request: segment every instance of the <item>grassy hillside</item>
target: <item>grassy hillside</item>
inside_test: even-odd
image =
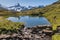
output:
[[[5,34],[10,33],[8,34],[12,33],[16,33],[18,30],[19,29],[23,27],[22,25],[24,24],[19,22],[14,22],[7,20],[5,20],[7,19],[2,16],[0,16],[0,34]]]
[[[60,23],[60,2],[57,2],[53,3],[53,4],[48,6],[43,9],[45,9],[44,13],[45,12],[44,16],[48,18],[47,19],[53,24],[54,29],[52,30],[55,30],[58,25],[59,27]]]

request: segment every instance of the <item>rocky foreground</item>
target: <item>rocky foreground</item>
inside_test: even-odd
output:
[[[52,35],[54,35],[56,33],[60,33],[60,26],[58,26],[57,30],[53,31],[52,28],[52,26],[38,26],[36,27],[28,28],[24,27],[24,28],[19,30],[22,31],[17,33],[18,34],[14,33],[9,35],[10,34],[1,34],[0,36],[0,40],[52,40]]]

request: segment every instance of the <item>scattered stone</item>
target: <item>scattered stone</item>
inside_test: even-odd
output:
[[[4,34],[0,35],[0,39],[8,40],[12,39],[10,40],[52,40],[52,35],[54,32],[52,29],[52,27],[48,25],[48,28],[45,24],[45,26],[41,27],[43,26],[32,27],[34,28],[27,28],[25,27],[19,30],[23,32],[21,33],[16,33],[18,34],[15,33],[11,35],[5,35],[7,34],[2,35]],[[60,32],[60,26],[58,26],[57,30],[59,30]]]

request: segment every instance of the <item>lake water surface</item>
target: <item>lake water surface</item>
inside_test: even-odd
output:
[[[50,25],[50,23],[45,17],[33,16],[20,16],[18,17],[8,17],[7,19],[12,21],[15,22],[23,22],[26,27],[31,27],[39,25]]]

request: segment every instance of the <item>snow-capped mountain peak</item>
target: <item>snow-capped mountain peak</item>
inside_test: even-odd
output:
[[[11,9],[13,9],[17,11],[21,11],[27,9],[25,6],[22,6],[18,3],[17,5],[11,6],[7,9],[13,10]]]

